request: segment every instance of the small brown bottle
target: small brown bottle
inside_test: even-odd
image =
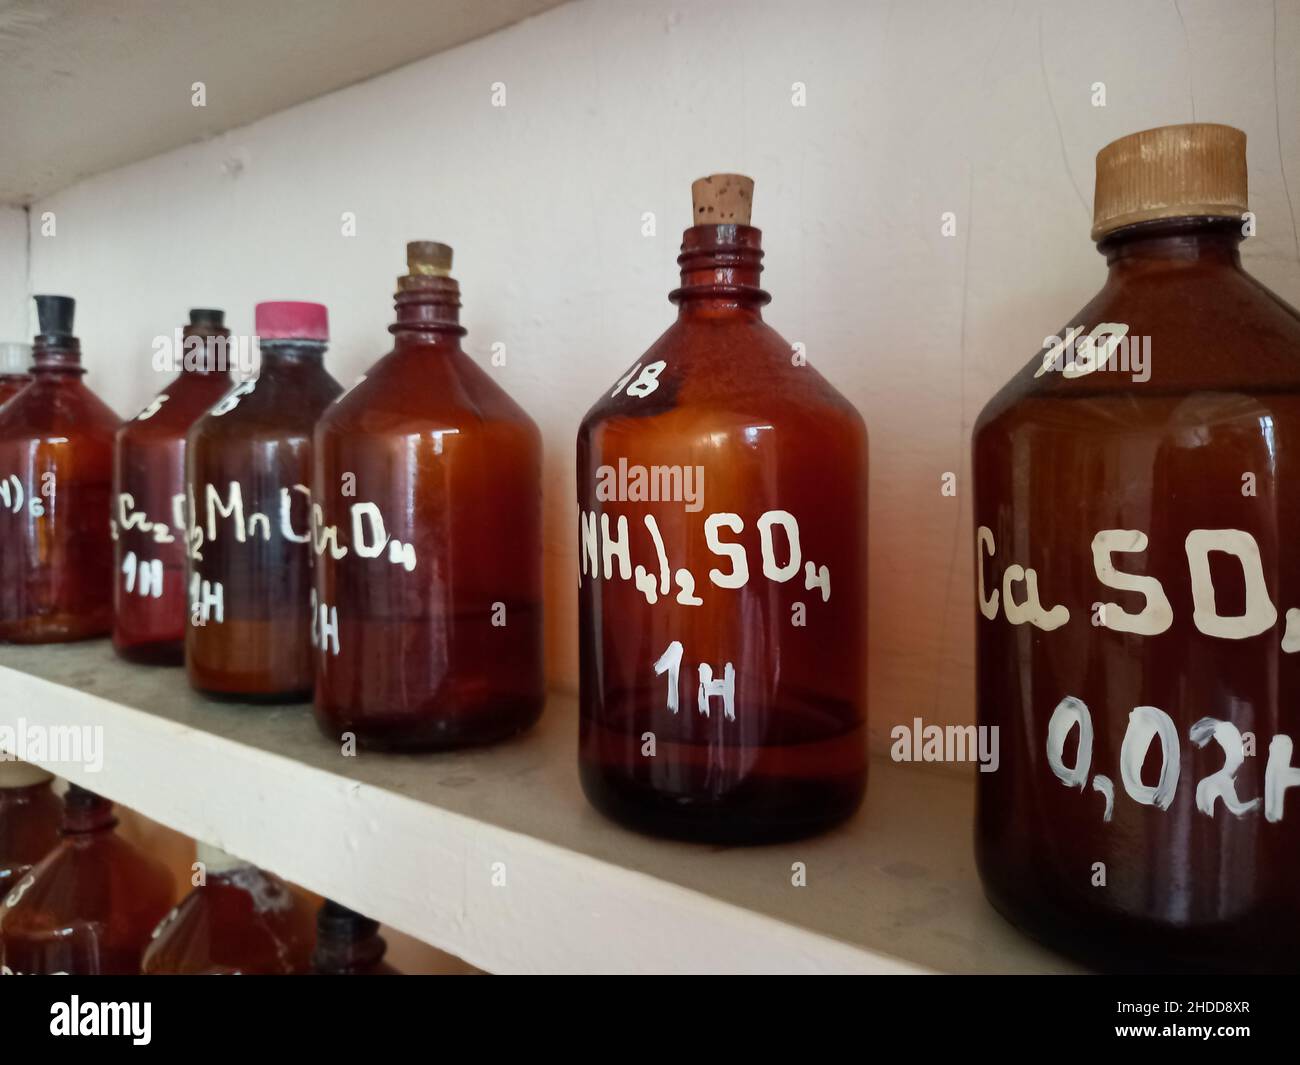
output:
[[[36,295],[41,332],[35,339],[33,381],[0,408],[0,604],[0,640],[23,643],[61,642],[105,635],[111,626],[112,552],[108,523],[113,437],[120,420],[82,381],[79,341],[72,333],[75,302],[67,296]]]
[[[114,540],[113,644],[120,656],[142,663],[182,664],[188,605],[185,580],[186,504],[185,479],[185,441],[189,427],[233,386],[228,365],[228,333],[221,310],[194,309],[180,339],[180,352],[167,368],[181,371],[134,419],[123,424],[115,438],[112,533]]]
[[[73,784],[65,795],[62,839],[54,850],[17,882],[0,908],[0,964],[12,974],[133,975],[140,972],[141,958],[154,928],[167,912],[173,897],[172,879],[165,867],[144,855],[113,832],[116,823],[111,802]]]
[[[145,975],[295,975],[309,972],[314,930],[313,914],[308,904],[276,877],[211,845],[199,842],[197,852],[203,879],[158,925],[143,958],[142,970]]]
[[[1238,248],[1254,220],[1247,212],[1245,134],[1224,125],[1196,124],[1147,130],[1110,143],[1098,156],[1093,236],[1109,270],[1102,288],[984,408],[974,432],[979,725],[995,731],[1000,753],[997,771],[977,773],[977,855],[986,893],[997,908],[1029,933],[1104,967],[1295,970],[1300,944],[1300,776],[1293,750],[1300,733],[1300,597],[1300,402],[1300,314],[1242,270]]]
[[[806,835],[845,819],[858,807],[865,789],[865,610],[867,437],[858,412],[761,318],[761,232],[749,225],[752,180],[717,174],[693,185],[696,222],[683,237],[677,320],[585,416],[577,440],[580,579],[580,770],[585,793],[598,808],[633,827],[690,839],[745,842]]]
[[[0,903],[27,871],[50,852],[59,841],[62,816],[62,804],[51,788],[52,775],[36,766],[6,757],[0,760]]]
[[[187,490],[192,527],[188,548],[189,620],[184,654],[192,686],[212,696],[261,701],[308,699],[313,689],[311,582],[311,436],[319,415],[343,391],[323,365],[328,336],[327,309],[316,303],[270,302],[256,305],[256,332],[260,339],[261,365],[257,378],[238,385],[190,428],[187,447]]]
[[[33,381],[30,371],[32,350],[29,344],[18,342],[0,342],[0,407]]]
[[[408,243],[409,274],[398,279],[394,348],[321,418],[315,435],[317,712],[322,729],[332,736],[351,731],[362,745],[385,748],[448,747],[499,740],[535,722],[545,701],[542,644],[541,441],[537,427],[528,416],[461,348],[458,283],[449,276],[452,248],[431,242]]]
[[[379,923],[330,900],[325,900],[317,915],[317,939],[312,961],[312,972],[319,975],[401,975],[400,971],[383,960],[387,943],[378,933]]]

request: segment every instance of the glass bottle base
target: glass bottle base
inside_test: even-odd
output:
[[[541,716],[545,698],[537,697],[523,700],[505,700],[474,708],[416,714],[407,713],[383,715],[368,712],[364,717],[316,707],[316,719],[323,734],[336,741],[344,733],[352,733],[362,748],[383,751],[433,751],[485,745],[503,741],[531,728]]]

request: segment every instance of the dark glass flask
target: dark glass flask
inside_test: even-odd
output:
[[[1094,238],[1108,265],[1104,286],[985,407],[974,430],[979,725],[999,731],[1000,767],[978,775],[977,854],[986,893],[997,908],[1031,934],[1106,968],[1294,969],[1300,945],[1300,793],[1293,743],[1300,733],[1300,563],[1288,543],[1300,530],[1300,407],[1300,315],[1242,270],[1238,247],[1253,221],[1246,208],[1245,135],[1229,127],[1201,124],[1148,130],[1113,142],[1098,155]]]
[[[113,437],[120,420],[83,382],[79,341],[72,333],[75,304],[70,297],[38,295],[36,299],[41,331],[34,342],[32,381],[0,409],[0,640],[23,643],[62,642],[107,634],[111,625],[112,549],[108,524]]]
[[[192,686],[209,695],[257,701],[283,701],[309,698],[313,687],[311,580],[311,437],[317,418],[342,390],[323,365],[329,330],[325,307],[315,303],[271,302],[256,307],[256,332],[260,339],[261,365],[257,377],[239,384],[190,428],[187,449],[187,492],[192,523],[188,548],[189,615],[184,653]]]
[[[409,273],[398,281],[393,349],[369,370],[364,379],[322,416],[315,436],[317,712],[323,730],[334,736],[351,731],[363,745],[388,748],[457,746],[501,739],[530,726],[541,712],[545,690],[542,644],[541,443],[534,421],[461,349],[458,285],[450,276],[451,248],[430,241],[408,244]]]
[[[113,644],[118,653],[129,660],[147,663],[182,664],[188,605],[185,578],[185,548],[187,529],[185,478],[185,442],[189,427],[230,389],[228,330],[224,327],[222,310],[194,309],[184,330],[178,330],[175,357],[154,368],[180,374],[118,431],[115,439],[112,531],[114,542]]]
[[[785,340],[763,321],[760,307],[770,299],[760,287],[761,233],[748,224],[752,181],[733,175],[715,175],[694,185],[696,220],[683,237],[677,320],[586,415],[577,439],[580,576],[580,765],[583,788],[596,807],[638,829],[686,838],[746,842],[807,835],[847,818],[859,805],[866,781],[865,691],[867,434],[858,412]]]

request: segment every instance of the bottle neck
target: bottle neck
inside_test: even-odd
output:
[[[39,334],[34,339],[32,353],[33,361],[32,372],[33,376],[59,375],[64,376],[80,376],[86,372],[81,363],[80,339],[72,336]]]
[[[327,345],[324,341],[296,339],[261,340],[259,345],[260,361],[258,379],[293,379],[322,372],[324,356]]]
[[[225,328],[215,329],[209,326],[187,325],[182,332],[182,375],[186,377],[212,378],[229,376],[229,350],[226,344],[231,333]],[[224,349],[227,358],[221,358]]]
[[[111,830],[118,824],[113,811],[113,804],[108,800],[74,785],[70,787],[64,798],[65,805],[62,832],[64,836],[78,837]]]
[[[1109,234],[1097,243],[1098,249],[1106,258],[1111,278],[1115,278],[1194,267],[1200,269],[1217,266],[1233,270],[1241,269],[1239,246],[1243,238],[1240,221],[1233,219],[1199,217],[1155,220],[1124,227]]]
[[[714,317],[735,315],[761,318],[761,306],[770,301],[770,295],[758,285],[762,267],[761,230],[751,226],[730,224],[693,226],[685,231],[678,261],[681,268],[681,286],[669,294],[670,300],[679,305],[679,319],[696,316]]]
[[[399,290],[394,296],[396,320],[388,329],[396,338],[397,348],[446,344],[459,349],[459,339],[467,332],[459,323],[460,296],[457,282],[452,277],[427,275],[407,275],[398,279]]]

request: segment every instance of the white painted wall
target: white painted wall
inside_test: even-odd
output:
[[[134,411],[162,384],[147,368],[151,337],[175,327],[191,304],[226,306],[236,331],[250,330],[253,302],[269,298],[318,298],[332,310],[335,373],[348,382],[386,349],[391,290],[408,238],[433,238],[454,244],[472,352],[484,360],[494,340],[507,343],[509,366],[497,373],[543,427],[547,447],[549,628],[554,680],[571,688],[576,674],[573,441],[580,415],[670,321],[677,244],[689,217],[689,181],[711,171],[738,169],[757,178],[755,221],[765,232],[770,320],[863,410],[872,436],[871,714],[876,735],[916,714],[943,722],[972,716],[972,537],[965,480],[969,429],[982,404],[1100,285],[1104,267],[1088,240],[1094,152],[1125,132],[1192,119],[1229,122],[1248,131],[1252,202],[1261,230],[1244,251],[1250,268],[1285,298],[1300,303],[1294,200],[1300,202],[1300,7],[1261,0],[1060,3],[646,2],[581,0],[491,36],[218,137],[87,181],[32,206],[32,225],[53,210],[58,236],[31,236],[34,287],[75,294],[92,383],[122,414]],[[939,495],[944,470],[962,475],[957,499]],[[939,235],[943,211],[957,212],[957,236]],[[356,211],[358,235],[340,236],[340,215]],[[507,107],[489,105],[494,81],[507,84]],[[793,82],[807,83],[807,107],[791,106]],[[1091,105],[1092,85],[1105,82],[1107,106]],[[656,236],[640,235],[645,211],[657,216]]]
[[[30,340],[28,312],[28,225],[26,211],[20,207],[0,206],[0,342],[14,340]]]

